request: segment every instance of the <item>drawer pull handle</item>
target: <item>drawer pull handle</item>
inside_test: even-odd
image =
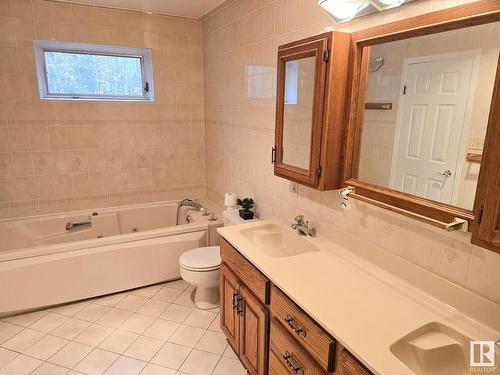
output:
[[[284,319],[286,323],[287,323],[291,330],[299,335],[304,337],[306,336],[306,332],[298,322],[292,317],[288,314],[287,315],[285,319]]]
[[[298,363],[288,351],[285,351],[285,354],[283,354],[283,358],[286,363],[291,370],[296,374],[300,374],[302,375],[304,374],[303,370]]]

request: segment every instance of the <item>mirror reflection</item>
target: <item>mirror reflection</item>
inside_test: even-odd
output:
[[[312,128],[315,70],[316,56],[311,56],[295,60],[287,61],[285,67],[285,98],[283,120],[283,163],[289,165],[304,169],[309,169]]]
[[[500,39],[500,27],[499,22],[366,47],[362,53],[369,53],[369,58],[358,179],[362,181],[472,210],[491,102],[499,55]]]

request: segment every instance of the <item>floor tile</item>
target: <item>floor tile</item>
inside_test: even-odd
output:
[[[194,309],[189,315],[184,322],[184,324],[200,328],[207,329],[210,325],[215,319],[217,315],[217,313],[212,312],[198,309]]]
[[[242,365],[239,360],[225,357],[222,357],[218,363],[215,369],[212,374],[215,375],[246,375],[247,373],[246,369]]]
[[[90,303],[86,301],[81,302],[71,303],[69,304],[63,305],[51,308],[50,311],[53,312],[70,317],[72,317],[83,310],[83,309],[87,307]]]
[[[189,307],[175,304],[171,304],[161,315],[160,318],[180,323],[184,322],[184,321],[193,310],[193,307]]]
[[[113,294],[98,298],[97,299],[92,302],[99,305],[113,307],[122,300],[128,295],[128,292],[122,292],[124,293],[119,293]]]
[[[74,316],[75,318],[91,322],[94,322],[101,318],[103,315],[111,310],[111,308],[107,306],[96,305],[96,304],[91,303],[81,311]]]
[[[187,289],[183,291],[181,295],[174,300],[173,302],[180,305],[192,307],[196,307],[193,301],[194,294],[194,290],[190,287],[187,288]]]
[[[120,327],[120,329],[126,331],[141,334],[151,325],[155,318],[139,314],[134,314],[124,322]]]
[[[19,353],[3,348],[0,348],[0,368],[1,368],[16,358],[19,354]]]
[[[113,308],[105,314],[99,319],[98,319],[96,323],[110,327],[117,328],[123,324],[132,314],[132,312],[115,308]]]
[[[57,364],[61,366],[69,368],[73,368],[74,366],[91,352],[93,348],[90,346],[82,344],[75,342],[70,342],[48,360],[51,363]]]
[[[161,340],[149,337],[141,336],[124,352],[124,355],[134,358],[146,361],[150,361],[158,351],[164,344],[165,342]]]
[[[176,371],[172,369],[150,363],[141,371],[140,375],[175,375]]]
[[[170,282],[169,282],[166,284],[164,284],[170,288],[172,288],[182,290],[184,290],[189,287],[190,284],[183,280],[184,279],[180,279]]]
[[[181,290],[165,287],[164,287],[152,297],[153,299],[160,300],[166,302],[172,302],[182,294]]]
[[[215,354],[197,350],[195,348],[190,354],[181,366],[180,371],[183,372],[194,375],[210,375],[216,366],[221,356]]]
[[[143,334],[147,336],[163,340],[167,340],[174,332],[179,326],[179,324],[175,322],[172,322],[160,319],[158,319],[153,322]]]
[[[141,296],[130,294],[117,304],[114,306],[117,308],[133,312],[136,312],[143,305],[149,298]]]
[[[145,297],[150,298],[156,294],[162,287],[161,285],[152,285],[142,288],[136,289],[130,292],[130,294]]]
[[[45,361],[66,345],[69,341],[55,336],[47,335],[33,345],[25,351],[25,354]]]
[[[103,342],[99,344],[99,348],[101,348],[115,353],[122,354],[138,337],[138,335],[133,333],[128,332],[119,330],[116,330],[107,337]]]
[[[170,303],[158,300],[150,299],[136,312],[144,315],[151,316],[156,318],[158,317],[169,307]]]
[[[151,361],[152,363],[174,369],[179,369],[182,364],[191,352],[191,349],[187,348],[187,347],[171,343],[166,343],[153,358]]]
[[[5,321],[18,325],[25,327],[29,326],[35,322],[48,313],[48,312],[44,310],[42,311],[37,311],[29,313],[13,316],[5,319]]]
[[[168,341],[174,343],[186,346],[192,348],[194,348],[197,343],[204,334],[205,330],[195,327],[185,325],[181,325],[173,334]]]
[[[113,364],[105,373],[107,375],[136,375],[140,373],[145,366],[146,366],[147,362],[141,361],[133,358],[122,356],[116,360]]]
[[[210,331],[206,331],[196,345],[195,348],[201,350],[221,355],[223,354],[225,350],[227,345],[226,336],[221,333]]]
[[[52,331],[56,328],[60,326],[69,319],[67,316],[62,315],[50,312],[49,312],[31,325],[29,328],[39,331],[43,332],[48,333]]]
[[[41,332],[32,330],[27,328],[22,331],[7,341],[2,344],[3,347],[8,349],[22,353],[45,336],[45,334]]]
[[[70,369],[46,362],[45,362],[40,366],[35,370],[35,371],[30,374],[34,375],[62,375],[67,374],[70,370]]]
[[[42,361],[25,355],[20,355],[5,366],[0,369],[0,375],[26,375],[34,370],[43,363]]]
[[[60,326],[53,330],[50,334],[70,340],[71,340],[79,334],[88,327],[90,326],[90,322],[72,318],[70,318]]]
[[[113,328],[105,326],[95,323],[88,327],[75,337],[73,340],[74,341],[91,346],[97,346],[107,337],[113,332]]]
[[[1,344],[14,336],[23,330],[23,327],[6,322],[0,322],[0,344]]]
[[[220,314],[218,314],[214,320],[208,328],[208,330],[213,331],[219,332],[222,333],[222,330],[220,326]]]
[[[74,370],[85,374],[92,375],[99,375],[103,373],[118,359],[119,355],[111,352],[96,348],[91,352],[74,367]]]
[[[228,357],[233,359],[237,359],[237,355],[236,354],[230,345],[227,345],[227,346],[223,354],[224,357]]]

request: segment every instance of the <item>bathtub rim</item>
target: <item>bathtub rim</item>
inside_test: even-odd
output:
[[[15,249],[9,249],[0,251],[0,263],[16,260],[72,251],[103,246],[113,244],[126,243],[151,238],[156,238],[197,231],[208,230],[212,227],[221,225],[222,221],[219,216],[216,221],[210,221],[200,214],[198,215],[203,220],[192,223],[177,225],[131,233],[120,234],[99,238],[95,238],[54,244],[33,246]],[[161,201],[159,202],[154,202],[97,209],[74,211],[70,211],[63,213],[41,215],[12,219],[6,219],[0,220],[0,224],[7,222],[12,222],[28,220],[37,220],[52,217],[62,217],[83,214],[87,214],[91,211],[101,211],[114,212],[125,209],[140,208],[161,205],[177,205],[177,201]]]

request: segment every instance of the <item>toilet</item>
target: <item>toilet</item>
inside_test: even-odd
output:
[[[194,299],[195,305],[201,309],[212,309],[219,306],[219,275],[221,262],[219,246],[210,246],[208,247],[201,247],[190,250],[182,254],[179,259],[180,270],[180,274],[183,280],[196,287]],[[223,212],[224,220],[224,226],[239,224],[258,220],[257,218],[250,220],[244,220],[239,217],[238,210],[227,210]]]
[[[221,262],[219,246],[212,246],[196,248],[188,251],[181,255],[179,259],[180,269],[180,274],[183,280],[196,287],[194,299],[195,305],[201,309],[212,309],[219,306],[219,273]]]

